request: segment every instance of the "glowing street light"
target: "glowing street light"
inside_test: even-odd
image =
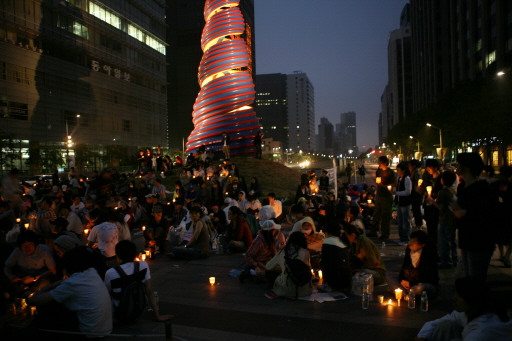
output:
[[[427,126],[435,128],[439,130],[440,146],[440,148],[443,148],[442,143],[442,129],[433,125],[429,124],[431,123],[426,123]]]
[[[419,153],[420,151],[420,141],[412,136],[409,136],[411,140],[412,139],[417,141],[418,151]]]

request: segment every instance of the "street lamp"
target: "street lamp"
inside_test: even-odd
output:
[[[442,129],[433,125],[429,124],[431,123],[426,123],[427,126],[435,128],[439,130],[440,146],[440,148],[443,148],[442,143]]]
[[[409,136],[411,137],[409,138],[417,141],[418,152],[420,152],[420,142],[417,138],[416,140],[413,136]]]
[[[399,154],[403,154],[402,153],[401,145],[397,145],[399,146]],[[396,142],[393,143],[396,147],[397,143]]]

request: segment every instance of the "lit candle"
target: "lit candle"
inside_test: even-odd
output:
[[[432,186],[427,186],[426,189],[429,197],[431,194],[432,190]]]
[[[37,308],[35,306],[31,306],[30,309],[31,315],[34,316],[37,314]]]
[[[18,223],[22,221],[21,220],[20,218],[16,218],[16,222]]]
[[[209,181],[210,179],[210,177],[207,177],[206,180]]]
[[[145,231],[146,227],[144,226],[142,226],[142,231]]]
[[[227,192],[224,194],[228,195],[230,193]]]
[[[323,275],[322,270],[318,270],[318,276],[321,280],[323,277]]]
[[[382,304],[384,303],[384,296],[382,295],[378,295],[378,302]]]
[[[88,235],[89,233],[89,229],[85,229],[84,232],[85,235]]]
[[[141,260],[144,261],[146,260],[146,254],[142,254],[141,256]]]
[[[311,269],[312,276],[314,277],[315,275],[314,271],[315,270]]]
[[[376,177],[376,183],[379,184],[381,183],[381,177]]]
[[[421,186],[423,182],[423,179],[419,179],[418,182],[418,186]]]
[[[23,225],[25,226],[24,227],[27,229],[29,228],[29,224],[27,223]]]
[[[398,303],[397,306],[400,306],[400,301],[402,298],[402,293],[403,293],[402,289],[398,288],[396,289],[395,290],[395,298],[396,298]]]
[[[34,182],[33,187],[36,187],[36,184]]]
[[[389,299],[388,304],[388,306],[392,306],[393,305],[392,300],[393,299]]]
[[[173,203],[177,200],[173,198]]]
[[[390,192],[392,190],[392,186],[390,185],[388,185],[387,188]]]
[[[170,202],[167,202],[167,205],[170,205]]]
[[[151,253],[151,251],[147,250],[145,251],[146,257],[150,257]]]
[[[209,283],[212,285],[216,284],[215,283],[215,277],[209,277]]]
[[[369,198],[367,201],[368,204],[371,204],[372,202],[371,198],[370,200]]]

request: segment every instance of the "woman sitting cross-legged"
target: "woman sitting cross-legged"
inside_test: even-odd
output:
[[[294,298],[301,296],[309,296],[312,292],[312,286],[311,281],[301,286],[297,286],[287,273],[286,268],[286,262],[285,257],[300,260],[310,267],[310,257],[309,252],[307,249],[307,242],[303,232],[297,231],[291,234],[287,242],[287,245],[272,258],[266,265],[266,269],[270,271],[281,271],[281,274],[276,278],[272,291],[278,296],[282,296]]]
[[[268,220],[263,222],[259,231],[251,246],[245,256],[248,266],[245,271],[241,273],[239,278],[241,283],[255,274],[258,280],[264,278],[266,275],[266,263],[276,255],[277,251],[275,239],[280,232],[281,226],[275,224],[273,220]]]

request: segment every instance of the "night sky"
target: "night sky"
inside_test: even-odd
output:
[[[307,74],[315,89],[315,105],[316,131],[321,117],[327,117],[334,126],[340,121],[340,112],[355,111],[357,115],[357,141],[359,146],[373,147],[378,141],[378,115],[381,110],[380,98],[387,82],[387,49],[390,31],[399,28],[401,12],[408,0],[255,0],[256,56],[256,74],[277,73],[289,74],[299,70]]]

